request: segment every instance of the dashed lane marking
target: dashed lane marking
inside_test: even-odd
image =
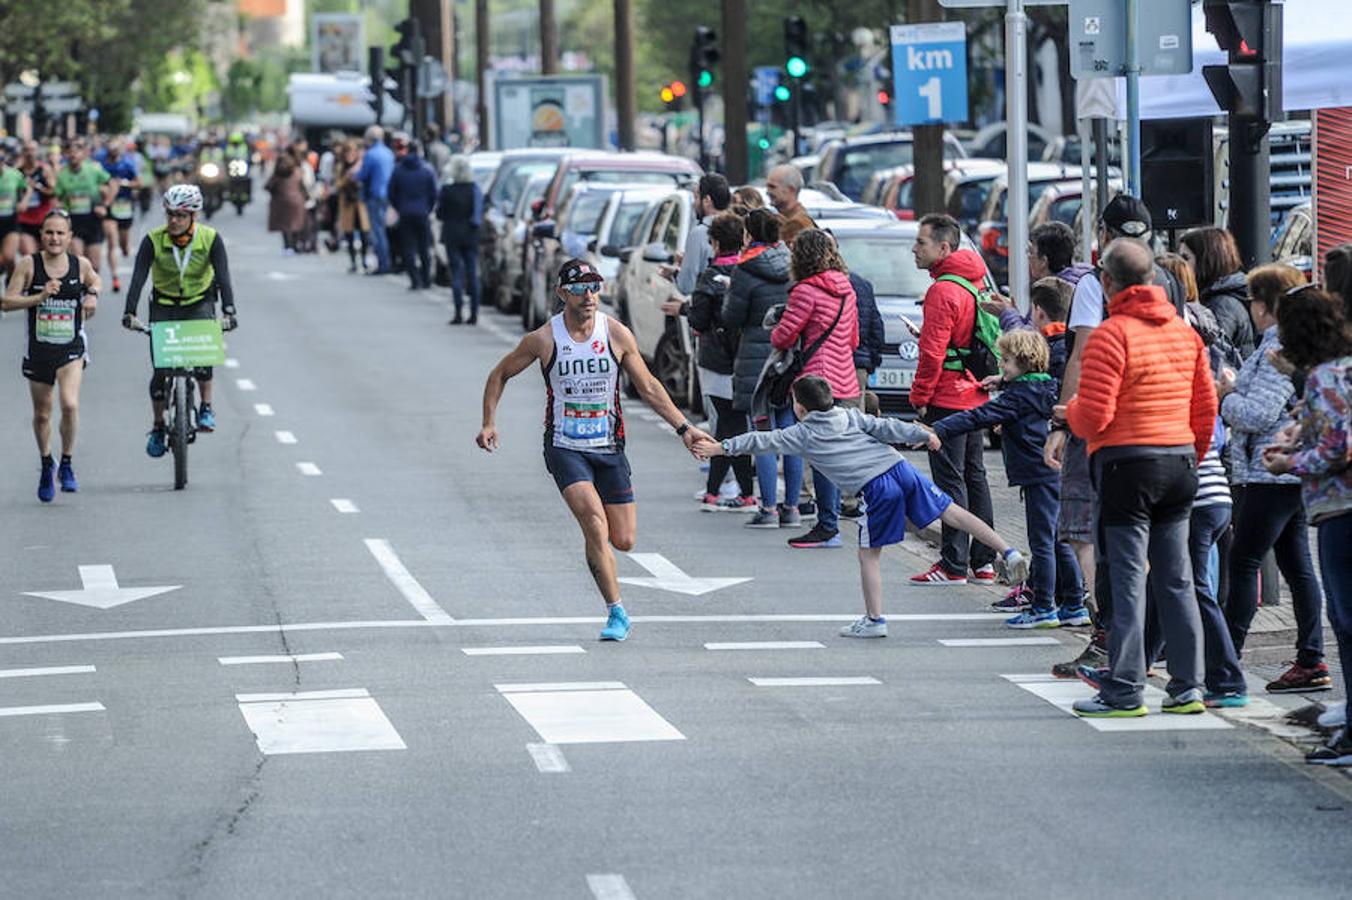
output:
[[[320,653],[289,655],[266,655],[244,656],[218,657],[219,665],[226,666],[279,663],[290,664],[305,662],[331,661],[344,660],[342,654],[337,652],[325,652]]]
[[[78,665],[74,666],[45,667],[31,668],[21,668],[0,670],[0,678],[16,678],[72,674],[91,674],[96,672],[96,667],[92,665]]]
[[[337,512],[347,514],[354,514],[359,512],[359,509],[353,501],[341,498],[335,498],[330,500],[330,502]]]
[[[722,642],[704,643],[704,649],[712,651],[746,651],[769,650],[814,649],[825,649],[825,645],[817,641],[755,641],[753,642]]]
[[[297,443],[297,437],[290,431],[279,430],[274,432],[275,438],[278,443],[286,445],[293,445]]]
[[[238,359],[232,358],[226,358],[224,361],[225,368],[230,369],[238,369],[240,365]]]
[[[388,578],[410,604],[427,622],[437,624],[448,624],[454,621],[426,590],[422,586],[403,564],[388,541],[383,539],[365,539],[365,544]]]
[[[623,875],[609,873],[605,874],[587,874],[587,882],[595,900],[637,900]]]
[[[571,768],[560,748],[552,744],[544,743],[530,743],[525,746],[540,773],[558,774],[571,772]]]
[[[299,473],[304,476],[321,476],[322,472],[318,465],[312,462],[299,462],[295,464]]]
[[[269,404],[263,403],[257,403],[253,405],[257,415],[265,417],[269,417],[274,415],[274,410]]]
[[[586,651],[579,645],[523,645],[519,646],[495,646],[463,647],[462,651],[466,656],[536,655],[584,654]]]
[[[963,648],[976,647],[1033,646],[1059,646],[1062,642],[1055,638],[1047,636],[1040,637],[1004,638],[974,638],[952,639],[939,639],[938,643],[947,647]]]
[[[12,717],[23,716],[105,711],[105,707],[100,702],[85,702],[83,703],[56,704],[12,707],[0,708],[0,717]]]
[[[251,379],[245,378],[238,378],[236,381],[236,385],[239,390],[243,392],[249,392],[257,390],[255,383]]]

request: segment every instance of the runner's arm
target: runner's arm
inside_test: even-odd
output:
[[[28,295],[33,273],[31,256],[23,256],[15,261],[13,272],[9,278],[3,298],[0,302],[0,309],[7,312],[25,309],[39,305],[44,298],[42,294]]]
[[[82,301],[83,311],[83,316],[86,320],[94,317],[97,310],[98,297],[102,287],[101,277],[86,257],[79,257],[81,273],[81,281],[84,288],[84,296]]]
[[[223,238],[217,234],[211,248],[210,255],[210,261],[216,273],[216,281],[220,294],[223,313],[228,316],[236,316],[232,283],[229,271],[228,260]]]
[[[140,295],[149,274],[154,255],[153,245],[148,236],[143,238],[138,249],[134,264],[133,274],[129,286],[124,308],[124,318],[136,315]]]
[[[712,439],[709,435],[691,425],[670,398],[661,382],[650,373],[639,352],[636,341],[631,331],[616,320],[611,320],[610,327],[612,348],[618,348],[620,365],[645,402],[679,433],[684,444],[691,449],[699,439]]]
[[[482,411],[482,427],[476,439],[477,445],[490,453],[498,448],[498,437],[495,421],[497,407],[507,382],[543,356],[543,347],[549,339],[546,326],[526,335],[513,350],[504,356],[489,374],[484,389]]]

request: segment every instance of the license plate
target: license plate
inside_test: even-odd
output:
[[[914,369],[877,369],[868,377],[868,387],[873,388],[896,389],[910,389],[914,376]]]

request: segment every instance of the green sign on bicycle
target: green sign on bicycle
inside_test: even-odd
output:
[[[224,363],[224,347],[221,323],[215,319],[152,322],[152,358],[157,368],[186,368],[220,366]]]

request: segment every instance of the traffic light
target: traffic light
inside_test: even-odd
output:
[[[1204,0],[1204,12],[1207,30],[1214,35],[1220,48],[1228,53],[1228,64],[1203,66],[1203,74],[1219,106],[1235,117],[1264,121],[1276,121],[1284,118],[1281,76],[1282,39],[1282,5],[1268,0]]]
[[[893,81],[891,69],[883,64],[874,68],[874,75],[877,86],[876,98],[883,108],[890,111],[892,102]]]
[[[699,99],[699,94],[712,86],[714,78],[713,70],[721,58],[716,31],[705,26],[696,26],[691,51],[691,77],[697,91],[697,103]]]
[[[779,102],[788,102],[792,96],[790,88],[782,84],[776,86],[774,90],[774,99]]]
[[[398,42],[391,48],[390,57],[397,60],[405,66],[416,66],[422,62],[423,44],[420,25],[417,19],[410,17],[395,24],[394,29],[400,36]]]
[[[684,105],[684,99],[688,91],[687,87],[684,82],[677,80],[662,87],[659,93],[660,98],[665,105],[668,111],[680,111]]]
[[[785,69],[789,76],[796,79],[804,77],[809,72],[809,65],[807,61],[808,45],[808,32],[805,20],[799,16],[789,16],[784,19],[784,33],[786,58]]]

